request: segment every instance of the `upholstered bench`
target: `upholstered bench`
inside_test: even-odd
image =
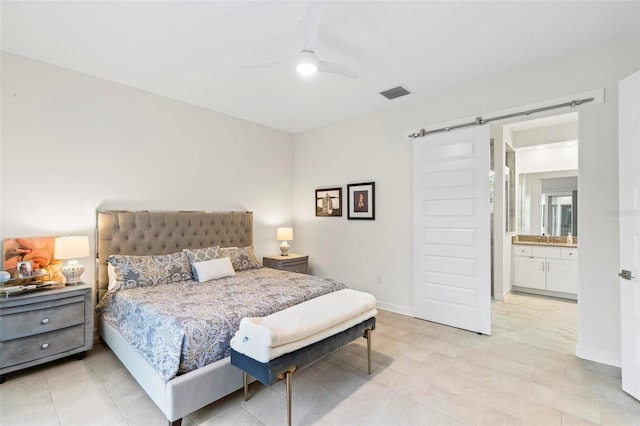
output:
[[[314,363],[359,337],[367,338],[368,371],[371,375],[371,334],[375,327],[376,319],[375,298],[369,294],[347,289],[315,298],[263,318],[243,318],[239,330],[231,340],[230,363],[243,371],[245,401],[248,397],[248,374],[269,387],[280,380],[286,380],[287,416],[289,425],[291,425],[292,378],[294,372]]]

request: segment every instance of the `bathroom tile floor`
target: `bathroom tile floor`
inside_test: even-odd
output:
[[[579,359],[575,355],[577,320],[577,306],[574,302],[512,293],[504,302],[492,302],[493,335],[484,336],[386,311],[379,310],[377,330],[373,334],[373,374],[369,376],[366,370],[366,342],[362,338],[293,376],[293,424],[300,425],[620,425],[640,426],[640,403],[621,390],[619,369]],[[164,416],[106,346],[98,343],[83,361],[66,359],[10,375],[0,387],[0,425],[167,425]],[[250,387],[251,398],[245,402],[240,390],[191,414],[183,420],[183,425],[286,425],[285,387],[280,383],[270,388],[254,382]]]

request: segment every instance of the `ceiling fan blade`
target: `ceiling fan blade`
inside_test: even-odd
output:
[[[350,78],[357,79],[359,74],[354,70],[347,66],[331,62],[325,61],[319,61],[318,66],[318,70],[323,72],[327,72],[342,75]]]
[[[297,56],[295,57],[289,58],[272,62],[260,64],[245,65],[244,68],[264,68],[273,67],[289,63],[294,63],[296,60]]]
[[[321,6],[320,2],[316,1],[311,4],[306,14],[301,23],[302,29],[304,36],[304,43],[303,50],[311,51],[314,52],[316,47]]]

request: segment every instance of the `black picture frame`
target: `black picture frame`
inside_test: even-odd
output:
[[[347,202],[348,206],[347,211],[349,220],[375,220],[375,182],[368,182],[364,183],[347,184]]]
[[[336,187],[334,188],[324,188],[315,190],[315,212],[317,217],[340,217],[343,215],[342,211],[342,187]]]

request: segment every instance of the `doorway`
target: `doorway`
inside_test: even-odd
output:
[[[493,169],[496,180],[504,181],[504,189],[495,184],[493,228],[492,290],[495,300],[503,300],[508,293],[515,292],[578,300],[577,280],[579,199],[578,184],[579,112],[572,112],[547,117],[492,126],[491,133],[494,145]],[[574,259],[568,259],[568,242],[576,245]],[[517,268],[523,269],[518,276],[528,276],[519,286],[515,281]],[[549,280],[575,281],[575,285],[558,284]],[[537,241],[546,247],[532,249]],[[518,240],[529,239],[526,243]]]
[[[434,175],[426,179],[422,169],[424,165],[435,161],[439,156],[424,155],[420,152],[415,151],[416,147],[424,145],[418,141],[456,129],[454,133],[464,138],[462,128],[485,127],[490,129],[490,133],[484,138],[485,144],[477,146],[484,152],[490,148],[489,139],[497,140],[498,144],[491,158],[495,158],[495,163],[493,179],[486,177],[491,175],[487,164],[486,172],[482,175],[477,168],[473,171],[465,171],[455,178],[443,180],[447,185],[464,186],[471,188],[476,182],[489,181],[489,185],[494,189],[492,196],[476,198],[478,205],[493,204],[488,208],[494,213],[493,220],[489,221],[489,215],[484,223],[493,224],[493,249],[487,250],[489,259],[493,256],[493,263],[488,262],[489,275],[480,290],[486,289],[489,296],[493,287],[495,300],[503,300],[505,294],[511,293],[511,262],[512,238],[519,229],[515,227],[516,220],[515,206],[510,209],[504,206],[516,205],[517,172],[514,165],[507,163],[506,147],[505,140],[514,136],[507,134],[508,138],[503,138],[503,133],[515,132],[512,128],[492,125],[482,126],[488,122],[511,120],[506,124],[512,127],[518,125],[531,126],[531,120],[527,122],[522,121],[516,122],[515,117],[527,116],[532,113],[542,113],[547,114],[544,119],[553,121],[556,116],[556,123],[561,124],[562,114],[551,115],[550,110],[566,107],[574,107],[585,102],[602,102],[600,93],[594,92],[592,96],[581,99],[570,100],[563,98],[557,99],[558,104],[517,112],[503,111],[504,115],[485,119],[477,117],[475,122],[463,123],[443,123],[441,128],[436,128],[429,130],[422,129],[409,133],[408,137],[414,140],[413,146],[414,180],[413,184],[414,209],[414,311],[416,304],[428,299],[436,301],[442,305],[451,305],[450,301],[442,296],[443,291],[439,291],[443,286],[425,277],[425,272],[439,272],[425,267],[425,262],[430,259],[434,260],[432,264],[443,264],[435,261],[447,256],[437,256],[423,251],[437,244],[453,249],[455,240],[450,238],[444,238],[444,233],[432,230],[425,226],[424,216],[439,216],[446,217],[461,216],[462,213],[446,214],[446,209],[431,208],[434,203],[440,206],[444,201],[448,201],[451,206],[460,206],[465,203],[470,204],[464,213],[470,215],[475,212],[475,202],[468,197],[459,197],[455,199],[449,194],[441,199],[437,198],[426,200],[421,198],[425,189],[430,185],[443,181],[442,176],[435,174],[440,172],[437,168],[432,171],[427,170]],[[467,143],[464,149],[452,149],[451,152],[458,156],[465,154],[475,156],[476,151],[472,148],[472,144]],[[448,277],[454,277],[460,274],[460,270],[447,269],[447,273],[441,275]],[[477,260],[470,259],[468,269],[472,272],[477,272],[474,265],[478,264]],[[481,241],[470,237],[466,243],[474,247],[478,246]],[[574,134],[577,134],[578,122],[577,117],[573,119]],[[573,259],[577,258],[577,248],[567,255]],[[452,226],[446,229],[461,230],[465,231],[469,228]],[[573,274],[577,286],[577,265]],[[443,324],[456,326],[454,322],[442,321]],[[565,268],[561,275],[565,277],[570,275]],[[460,291],[456,293],[452,290],[448,293],[467,294]],[[490,322],[490,312],[485,319]],[[529,145],[542,144],[538,141]],[[509,203],[505,202],[509,193]],[[477,298],[469,298],[468,303]],[[550,145],[552,141],[547,141],[546,145]],[[549,266],[545,266],[545,271],[549,270]],[[450,142],[455,142],[453,135]],[[577,295],[577,287],[573,293]],[[484,194],[490,193],[488,189]],[[514,225],[514,230],[509,229]],[[563,289],[558,291],[567,292]],[[445,149],[443,153],[449,152]],[[492,227],[488,225],[487,230]]]

